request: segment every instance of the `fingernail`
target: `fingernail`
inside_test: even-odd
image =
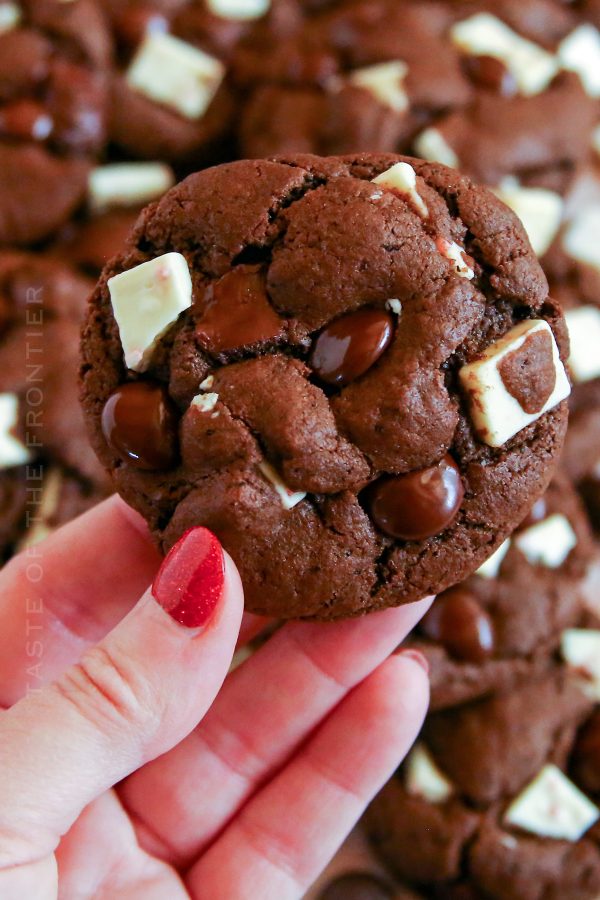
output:
[[[207,529],[198,527],[188,530],[171,549],[164,560],[152,586],[152,594],[161,607],[178,623],[188,628],[197,628],[207,624],[223,595],[225,571],[225,563],[223,549],[217,538]]]
[[[427,659],[420,651],[413,649],[406,649],[397,651],[397,655],[411,659],[416,663],[429,675],[430,669],[429,663]]]

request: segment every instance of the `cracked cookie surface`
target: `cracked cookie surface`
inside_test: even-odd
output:
[[[90,302],[83,338],[82,397],[94,446],[121,494],[144,515],[164,551],[188,528],[201,523],[214,530],[241,568],[249,610],[282,617],[338,618],[411,601],[454,584],[480,565],[525,515],[549,481],[565,430],[564,324],[519,221],[495,196],[443,166],[395,156],[369,154],[335,158],[304,156],[234,163],[192,175],[143,213],[122,254],[108,265]],[[555,372],[553,394],[528,399],[529,415],[519,404],[513,378],[527,379],[534,344],[546,347],[544,363]],[[156,322],[142,333],[135,311],[142,294],[155,302]],[[518,349],[520,372],[510,374],[510,391],[498,374],[500,359]],[[499,424],[490,395],[502,397]],[[498,443],[498,425],[507,437]]]

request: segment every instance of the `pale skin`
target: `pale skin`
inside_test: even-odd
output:
[[[233,651],[266,623],[243,614],[243,590],[233,563],[228,559],[224,596],[208,626],[192,632],[175,623],[154,600],[148,587],[161,563],[141,520],[115,497],[4,567],[0,578],[0,897],[36,900],[103,898],[242,900],[293,900],[301,897],[338,848],[370,800],[398,765],[418,733],[428,702],[428,676],[417,654],[392,653],[428,608],[429,600],[342,623],[288,623],[229,676]]]

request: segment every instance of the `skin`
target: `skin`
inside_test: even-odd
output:
[[[225,593],[207,626],[191,631],[176,624],[155,601],[148,588],[160,564],[141,519],[114,497],[8,564],[0,573],[0,854],[0,897],[107,899],[221,898],[283,900],[301,897],[338,848],[371,799],[404,757],[420,728],[429,699],[425,662],[411,651],[390,655],[428,608],[430,600],[374,614],[363,619],[329,624],[294,622],[284,625],[249,659],[228,675],[234,650],[266,623],[243,614],[243,589],[232,561],[228,559]]]

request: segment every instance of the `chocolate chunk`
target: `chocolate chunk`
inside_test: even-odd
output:
[[[479,87],[492,91],[504,97],[514,97],[518,92],[518,86],[514,77],[501,60],[487,55],[465,56],[463,60],[463,68],[472,81]]]
[[[596,711],[583,728],[579,734],[575,746],[572,762],[574,775],[577,781],[585,791],[596,795],[600,795],[600,712]]]
[[[442,644],[455,658],[468,662],[481,663],[492,655],[494,648],[494,636],[492,620],[486,611],[481,606],[473,594],[466,588],[459,586],[448,591],[439,597],[430,611],[424,619],[421,626],[424,633],[431,639]]]
[[[402,476],[386,478],[377,483],[372,492],[370,506],[371,516],[380,529],[391,536],[408,540],[421,540],[439,533],[445,529],[455,517],[461,505],[464,493],[460,472],[451,457],[446,456],[439,464],[420,471],[412,472]]]
[[[372,367],[389,346],[393,333],[393,321],[391,315],[381,310],[367,309],[339,318],[321,332],[316,341],[311,357],[310,364],[319,378],[327,383],[342,386],[358,378]]]
[[[318,900],[394,900],[394,891],[391,885],[373,874],[360,872],[354,872],[339,877],[329,883],[318,896]]]
[[[102,427],[105,438],[112,448],[132,465],[140,469],[155,470],[170,469],[177,461],[177,421],[174,409],[163,387],[149,382],[138,381],[123,385],[111,395],[104,407],[102,415]]]
[[[201,346],[212,353],[231,351],[262,342],[274,340],[283,334],[283,322],[271,306],[267,295],[265,275],[258,266],[238,266],[206,289],[203,310],[197,324],[197,337]]]
[[[49,137],[53,129],[53,121],[46,109],[37,102],[24,99],[9,103],[0,109],[0,136],[21,140],[44,142]]]
[[[531,415],[539,412],[552,394],[556,381],[556,375],[550,335],[541,331],[530,334],[519,349],[507,354],[499,365],[499,371],[506,390],[517,400],[524,411]]]

